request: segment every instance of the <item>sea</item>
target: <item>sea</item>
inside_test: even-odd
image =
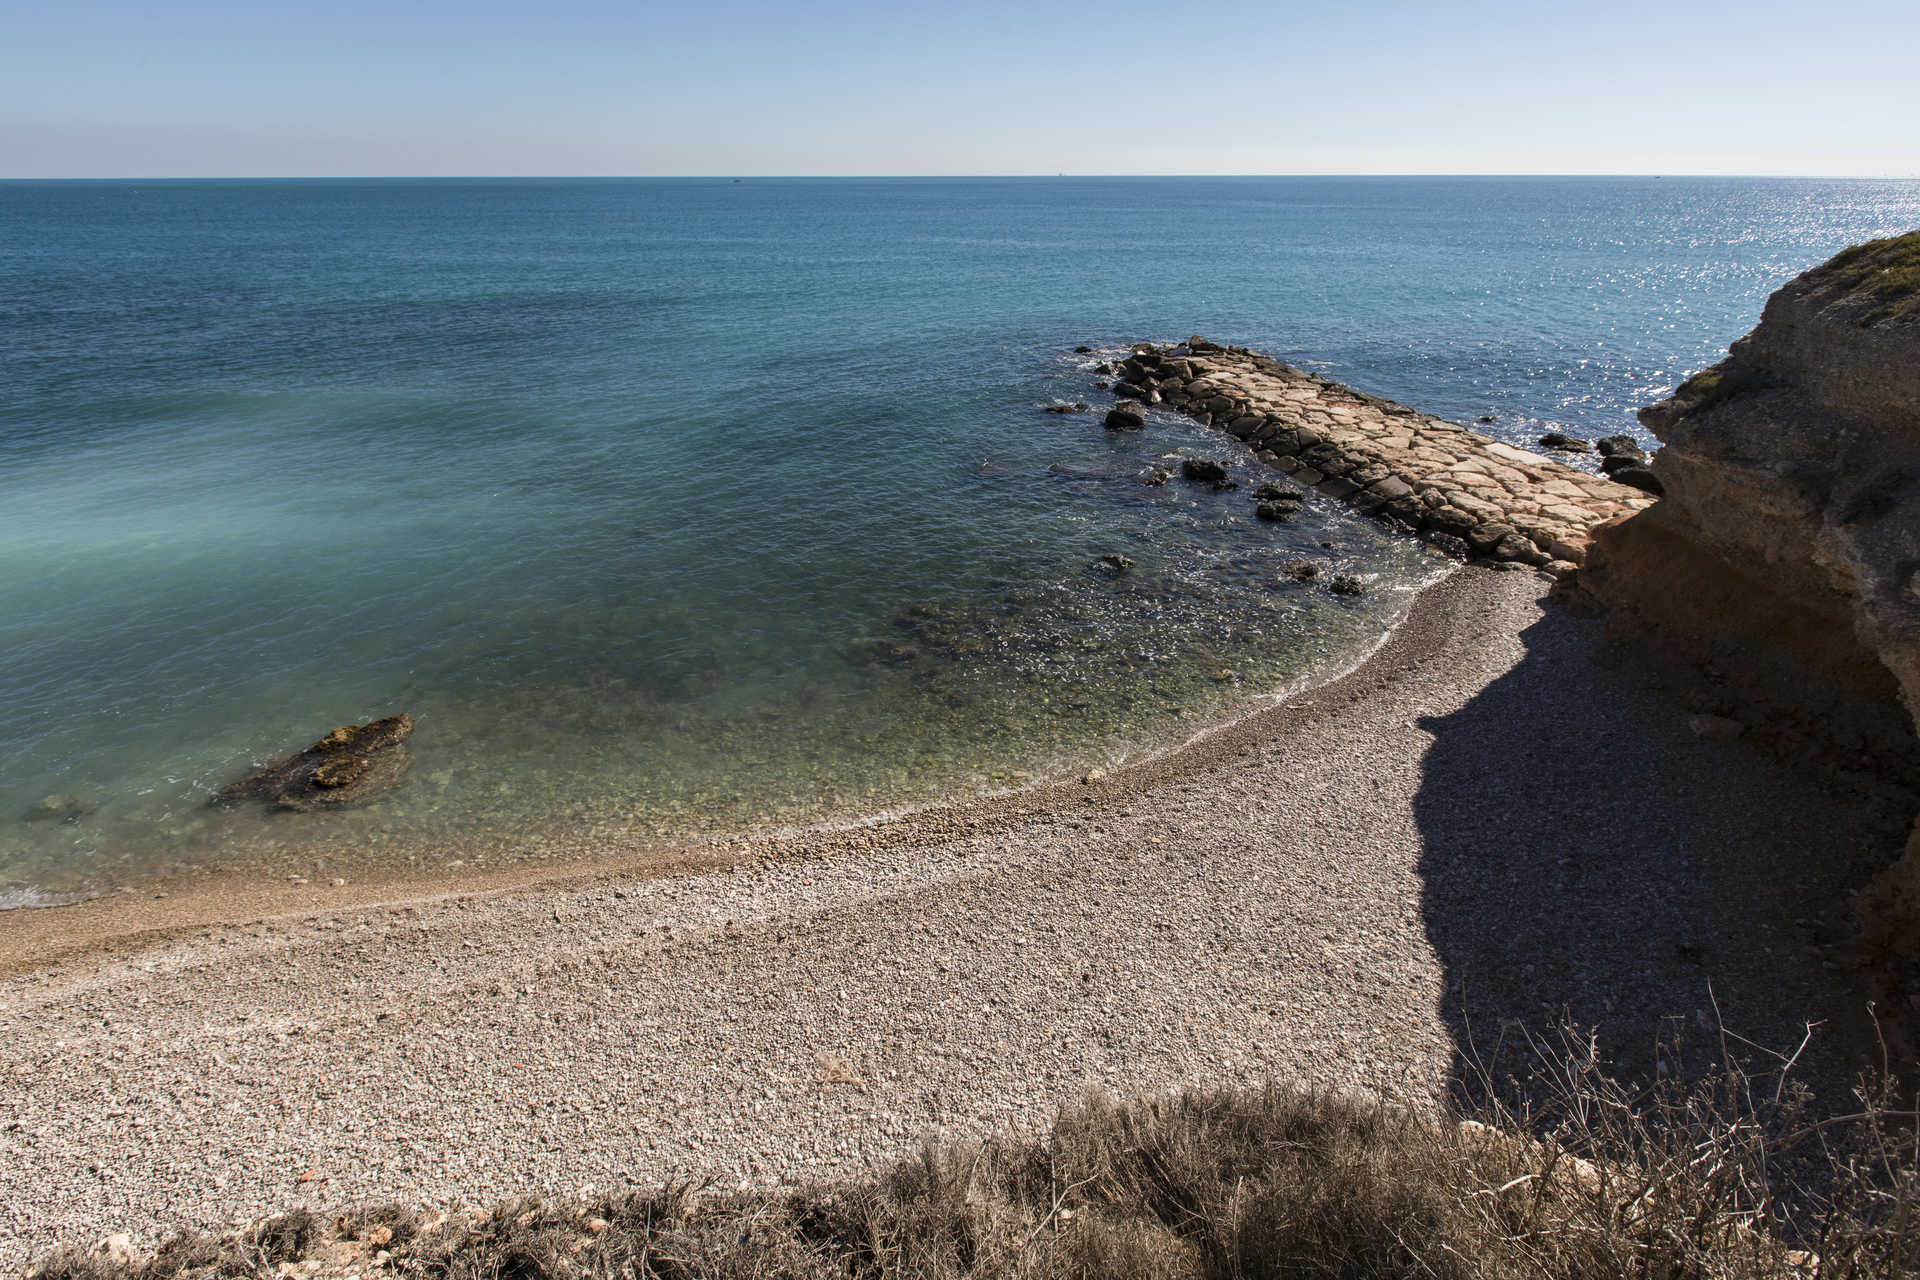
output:
[[[1778,286],[1852,242],[1920,227],[1920,182],[1660,178],[1061,178],[1004,179],[431,180],[0,182],[0,906],[31,907],[199,876],[338,877],[506,866],[828,823],[1115,766],[1351,665],[1378,643],[1449,562],[1317,496],[1284,526],[1251,519],[1255,464],[1232,442],[1159,410],[1139,435],[1104,431],[1102,369],[1135,342],[1204,337],[1245,346],[1524,445],[1545,431],[1646,437],[1633,412],[1724,353]],[[209,805],[213,791],[340,725],[403,712],[416,720],[405,778],[361,804],[303,813]],[[1228,493],[1142,477],[1188,453],[1224,460],[1248,483]],[[1286,571],[1300,559],[1362,578],[1364,595],[1339,597]]]

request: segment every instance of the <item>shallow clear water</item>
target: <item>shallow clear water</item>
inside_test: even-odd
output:
[[[1677,180],[1117,179],[1113,180],[0,183],[0,887],[115,884],[178,868],[436,857],[454,846],[536,857],[555,842],[817,819],[1124,756],[1345,660],[1374,642],[1436,565],[1418,549],[1316,500],[1293,526],[1258,525],[1248,495],[1138,482],[1162,454],[1187,449],[1233,458],[1224,441],[1167,415],[1138,437],[1110,437],[1095,417],[1039,413],[1040,402],[1099,398],[1075,346],[1207,333],[1525,441],[1549,423],[1603,435],[1749,328],[1767,292],[1850,241],[1920,225],[1920,184]],[[407,782],[373,805],[315,816],[208,811],[206,792],[332,726],[402,710],[418,719]],[[1288,583],[1281,569],[1304,554],[1371,576],[1357,603]],[[47,795],[79,802],[71,822],[38,814]],[[1137,561],[1123,576],[1093,567],[1109,551]]]

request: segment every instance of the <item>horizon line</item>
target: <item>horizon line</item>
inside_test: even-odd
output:
[[[1521,172],[1357,171],[1134,173],[883,173],[642,173],[626,174],[580,173],[523,174],[517,173],[428,174],[381,173],[345,174],[221,174],[191,175],[159,174],[0,176],[0,182],[180,182],[297,181],[320,182],[385,181],[743,181],[932,181],[1174,179],[1432,178],[1449,179],[1669,179],[1848,181],[1920,181],[1920,169],[1909,173],[1719,173],[1630,171],[1614,172],[1562,171]]]

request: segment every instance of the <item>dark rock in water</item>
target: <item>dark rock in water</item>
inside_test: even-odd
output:
[[[1096,363],[1093,367],[1093,372],[1104,375],[1114,375],[1116,372],[1116,367],[1111,361],[1102,361]]]
[[[1600,463],[1602,471],[1609,476],[1615,475],[1618,471],[1630,467],[1645,467],[1649,461],[1647,455],[1636,448],[1630,452],[1624,450],[1603,456]]]
[[[1630,465],[1615,469],[1610,472],[1612,479],[1619,483],[1632,486],[1657,496],[1664,496],[1664,486],[1658,476],[1644,465]]]
[[[1320,573],[1320,567],[1316,562],[1309,560],[1296,560],[1286,566],[1286,575],[1295,582],[1308,582],[1317,579]]]
[[[1328,589],[1332,594],[1349,597],[1357,597],[1364,594],[1364,585],[1358,577],[1350,574],[1336,574],[1328,581]]]
[[[1135,562],[1132,558],[1116,553],[1107,553],[1098,557],[1095,563],[1097,567],[1101,567],[1116,574],[1125,572],[1134,567]]]
[[[1087,354],[1093,352],[1094,348],[1085,344],[1074,347],[1074,353],[1079,354]]]
[[[1636,440],[1631,436],[1625,434],[1601,438],[1594,443],[1597,451],[1604,456],[1612,456],[1622,454],[1645,456],[1644,451]]]
[[[1300,503],[1304,501],[1304,492],[1294,487],[1272,483],[1265,483],[1255,490],[1253,496],[1256,501],[1274,501]]]
[[[67,824],[75,823],[89,811],[78,797],[70,796],[48,795],[29,808],[23,816],[27,821],[56,821]]]
[[[1218,352],[1223,349],[1218,345],[1200,336],[1196,335],[1189,338],[1186,344],[1188,351],[1194,354],[1202,354]]]
[[[1301,506],[1298,502],[1280,501],[1264,501],[1256,504],[1256,516],[1263,521],[1274,522],[1284,522],[1292,519],[1299,513]]]
[[[1478,418],[1478,422],[1484,424],[1493,424],[1496,420],[1494,415],[1488,414],[1482,415]]]
[[[893,665],[903,665],[918,660],[919,652],[915,647],[887,640],[870,639],[857,641],[848,648],[849,657],[862,662],[878,662]]]
[[[1102,380],[1097,380],[1092,385],[1094,389],[1104,391],[1109,389],[1111,385],[1108,381]]]
[[[1148,401],[1156,397],[1156,393],[1132,381],[1124,380],[1113,383],[1112,390],[1115,395],[1135,400]]]
[[[1553,450],[1571,452],[1591,452],[1594,448],[1588,441],[1557,432],[1550,432],[1539,437],[1538,443],[1541,447]]]
[[[1195,458],[1184,458],[1181,465],[1182,475],[1187,479],[1195,482],[1213,484],[1217,490],[1234,486],[1224,466],[1216,460]]]
[[[1068,403],[1049,404],[1042,406],[1044,412],[1055,414],[1076,414],[1090,412],[1091,406],[1085,402],[1072,402]]]
[[[356,802],[370,793],[398,781],[411,762],[402,745],[415,728],[410,715],[401,714],[362,725],[348,725],[336,729],[301,752],[275,762],[259,772],[221,788],[212,798],[212,805],[230,806],[246,800],[262,800],[280,808],[304,811],[318,807]]]
[[[1144,427],[1146,420],[1146,410],[1136,401],[1129,401],[1115,405],[1107,414],[1104,421],[1106,427],[1115,430],[1139,430]]]
[[[1465,539],[1460,535],[1440,529],[1430,528],[1423,534],[1424,539],[1439,551],[1453,558],[1463,560],[1470,558],[1471,549]]]
[[[1141,480],[1143,484],[1153,488],[1165,485],[1172,475],[1171,471],[1165,468],[1156,467],[1151,469],[1142,475]]]

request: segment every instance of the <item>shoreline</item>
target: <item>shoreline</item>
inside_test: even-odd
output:
[[[16,1049],[0,1073],[0,1186],[0,1267],[124,1229],[147,1241],[177,1226],[222,1227],[298,1206],[334,1210],[382,1199],[467,1203],[690,1178],[769,1186],[875,1167],[929,1135],[962,1139],[1036,1125],[1089,1089],[1126,1093],[1276,1080],[1418,1100],[1446,1087],[1476,1032],[1547,1019],[1543,1004],[1599,1029],[1627,1073],[1652,1071],[1651,1038],[1667,1017],[1722,1009],[1729,1027],[1764,1044],[1797,1043],[1798,1014],[1844,1017],[1854,992],[1792,924],[1825,892],[1850,811],[1742,747],[1695,737],[1683,712],[1588,658],[1597,628],[1546,607],[1536,574],[1467,567],[1428,589],[1382,645],[1353,671],[1092,784],[1064,783],[932,809],[634,880],[613,867],[541,883],[299,912],[67,958],[0,983],[0,1031]],[[1836,1029],[1801,1060],[1822,1096],[1844,1101],[1850,1049]]]
[[[318,874],[295,886],[278,874],[224,871],[169,877],[65,905],[0,912],[0,979],[69,961],[134,954],[199,930],[316,913],[402,906],[470,895],[484,897],[735,868],[745,861],[828,856],[868,846],[884,832],[912,841],[937,837],[951,822],[976,823],[1030,816],[1021,799],[1063,808],[1085,800],[1088,788],[1073,776],[1097,773],[1103,786],[1124,786],[1130,775],[1198,748],[1210,738],[1346,678],[1372,662],[1414,618],[1426,597],[1457,575],[1456,569],[1413,594],[1403,615],[1367,648],[1292,691],[1254,694],[1240,709],[1185,736],[1142,749],[1112,769],[1084,764],[1022,787],[971,795],[959,793],[894,810],[859,811],[802,827],[753,827],[676,840],[628,834],[625,850],[604,848],[605,835],[574,839],[559,859],[450,870],[446,864],[470,858],[477,841],[447,845],[440,866],[430,872],[397,866],[335,886]]]

